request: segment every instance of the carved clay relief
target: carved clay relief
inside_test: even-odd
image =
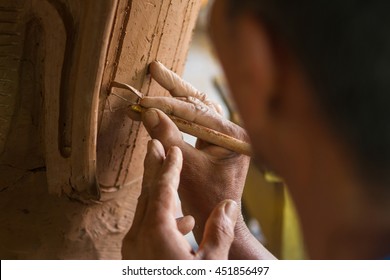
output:
[[[96,258],[111,259],[120,258],[120,247],[123,236],[130,226],[140,189],[145,149],[148,137],[140,123],[131,121],[126,115],[127,106],[122,100],[111,95],[111,81],[125,82],[149,94],[158,95],[165,94],[147,75],[147,66],[152,60],[158,59],[179,73],[183,70],[184,62],[199,6],[199,0],[184,1],[180,0],[98,0],[0,0],[0,216],[0,257],[18,259],[29,258]]]

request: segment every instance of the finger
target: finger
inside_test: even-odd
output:
[[[193,229],[195,225],[195,220],[192,216],[189,215],[179,218],[176,219],[177,227],[180,232],[184,235],[185,235],[191,232]]]
[[[191,96],[196,98],[203,102],[207,105],[214,105],[207,97],[207,95],[201,92],[196,89],[189,83],[185,81],[179,76],[175,73],[167,68],[161,63],[157,61],[155,61],[150,64],[149,69],[152,76],[159,84],[170,92],[172,96],[177,97],[187,97]]]
[[[182,153],[178,147],[172,147],[168,152],[158,176],[150,191],[150,198],[146,215],[147,222],[156,225],[160,225],[176,227],[176,222],[175,218],[177,198],[177,190],[179,185],[182,166],[183,162]]]
[[[144,97],[141,102],[141,106],[148,108],[157,108],[166,113],[207,127],[218,131],[242,140],[247,140],[247,136],[244,129],[222,117],[222,116],[209,109],[209,107],[205,106],[200,102],[198,102],[192,97],[187,98],[194,101],[190,103],[181,101],[175,98],[165,97]]]
[[[207,106],[207,105],[200,101],[200,100],[193,97],[189,98],[190,97],[172,97],[178,100],[180,100],[184,102],[191,103],[195,103],[191,101],[194,100],[196,100],[196,103],[200,102],[203,106]],[[208,106],[208,107],[213,110],[220,115],[223,115],[223,109],[221,105],[213,101],[211,101],[213,104],[213,106]]]
[[[140,101],[140,105],[147,108],[152,108],[155,106],[164,112],[168,114],[172,114],[176,110],[180,110],[180,107],[184,106],[191,107],[198,107],[197,110],[207,111],[212,110],[202,102],[194,97],[174,97],[176,98],[168,97],[161,96],[159,97],[145,97]]]
[[[154,139],[158,139],[161,143],[167,152],[171,147],[175,146],[179,147],[183,154],[185,158],[187,164],[191,164],[199,162],[203,162],[207,156],[206,154],[197,150],[192,146],[184,141],[182,134],[177,127],[169,117],[158,109],[149,109],[142,114],[143,122],[150,136]]]
[[[213,101],[210,101],[210,104],[207,105],[198,99],[194,97],[172,97],[174,98],[181,101],[189,103],[200,103],[204,106],[206,106],[215,112],[220,115],[223,115],[223,109],[221,105]]]
[[[147,149],[147,153],[144,162],[144,171],[142,187],[141,194],[138,200],[137,206],[131,229],[131,234],[137,234],[138,230],[142,224],[146,211],[148,203],[149,196],[149,192],[152,184],[159,173],[162,167],[165,156],[165,153],[162,144],[157,140],[152,140],[148,142]]]
[[[161,169],[165,158],[165,153],[164,148],[160,141],[156,140],[157,139],[153,139],[148,142],[147,151],[144,162],[143,188],[143,190],[149,190],[149,189],[153,183]]]
[[[157,109],[149,109],[142,114],[142,118],[144,125],[148,132],[150,136],[154,139],[158,139],[161,143],[167,152],[172,146],[176,146],[180,148],[184,153],[190,149],[194,149],[183,140],[183,135],[169,117],[159,110]]]
[[[203,103],[197,99],[193,97],[186,97],[185,101],[177,98],[167,97],[144,97],[140,102],[141,106],[148,108],[157,108],[164,112],[164,113],[173,115],[187,120],[196,122],[199,117],[201,121],[202,120],[201,116],[207,116],[208,118],[212,117],[216,118],[217,114],[207,106]]]
[[[221,105],[215,102],[214,101],[214,106],[217,113],[222,116],[223,114],[223,109]]]
[[[214,209],[206,223],[204,235],[197,254],[201,259],[227,259],[231,245],[234,239],[234,229],[239,213],[237,204],[232,200],[226,200],[222,202]]]

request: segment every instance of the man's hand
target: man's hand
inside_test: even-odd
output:
[[[198,140],[195,148],[183,141],[181,133],[175,125],[164,113],[171,114],[206,126],[242,140],[248,140],[246,132],[240,127],[222,117],[220,106],[208,100],[206,95],[198,91],[160,63],[155,62],[150,65],[150,73],[157,82],[171,93],[172,97],[146,97],[141,100],[141,106],[148,108],[157,108],[160,110],[150,109],[142,115],[143,122],[151,137],[159,140],[167,152],[173,146],[179,147],[183,154],[184,160],[179,192],[183,210],[186,215],[194,215],[196,222],[194,232],[197,242],[201,242],[207,218],[217,204],[226,199],[232,199],[240,206],[242,193],[249,163],[249,157],[241,155],[217,146]],[[245,226],[240,215],[238,228]]]
[[[198,251],[194,252],[183,234],[192,230],[194,223],[193,218],[189,216],[184,217],[178,221],[175,219],[177,190],[179,185],[182,166],[182,153],[178,147],[170,147],[166,155],[163,147],[159,141],[153,140],[148,143],[148,151],[144,162],[145,167],[142,192],[139,199],[133,224],[123,243],[122,254],[124,259],[227,259],[230,247],[234,237],[234,230],[238,214],[238,206],[234,201],[228,200],[219,203],[212,212],[206,223],[204,235]]]
[[[156,62],[150,65],[150,71],[153,78],[171,93],[172,97],[146,97],[141,100],[141,105],[149,109],[142,114],[142,120],[151,137],[158,140],[149,145],[145,165],[144,183],[133,226],[124,241],[123,254],[124,258],[163,259],[173,258],[188,259],[222,259],[226,257],[240,259],[270,259],[274,258],[250,233],[237,209],[237,204],[239,207],[250,158],[199,140],[195,148],[183,141],[181,132],[165,113],[169,113],[214,129],[242,140],[248,141],[248,137],[243,129],[222,117],[220,107],[207,99],[206,95],[198,91],[160,63]],[[173,214],[174,204],[173,193],[175,193],[179,184],[179,193],[184,214],[194,216],[196,223],[195,229],[193,217],[186,216],[175,223]],[[195,255],[189,245],[181,234],[192,230],[201,248]],[[183,165],[180,182],[178,178],[181,164]],[[182,164],[181,153],[185,159]]]

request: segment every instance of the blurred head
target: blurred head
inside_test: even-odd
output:
[[[261,102],[269,102],[273,107],[283,106],[278,99],[283,98],[283,86],[274,83],[289,82],[296,74],[294,87],[297,103],[309,97],[309,106],[316,107],[321,117],[353,157],[358,171],[368,181],[383,185],[389,181],[390,157],[390,39],[387,32],[390,28],[390,19],[388,12],[390,5],[388,1],[324,0],[315,1],[305,0],[296,1],[280,0],[229,0],[216,2],[212,22],[212,35],[237,102],[248,130],[253,137],[267,137],[258,130],[260,125],[268,120],[269,115],[257,115],[253,112],[265,107],[256,103],[255,95],[266,95],[266,99],[256,99]],[[253,79],[258,81],[257,92],[253,94]],[[263,117],[266,119],[253,119],[257,117]],[[304,90],[308,95],[301,95]]]
[[[231,90],[252,143],[256,159],[275,171],[286,180],[298,211],[309,253],[313,258],[374,258],[388,253],[390,246],[387,235],[390,231],[389,207],[390,183],[390,42],[390,17],[388,13],[390,6],[389,1],[327,0],[216,0],[211,18],[210,33],[226,75]]]

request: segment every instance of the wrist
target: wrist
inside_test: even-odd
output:
[[[240,213],[235,228],[235,242],[240,242],[246,239],[250,236],[252,236],[252,235],[244,220],[244,218],[241,212]]]
[[[236,224],[235,231],[235,236],[229,252],[229,259],[259,259],[266,260],[275,259],[275,257],[254,237],[247,226],[241,214]]]

